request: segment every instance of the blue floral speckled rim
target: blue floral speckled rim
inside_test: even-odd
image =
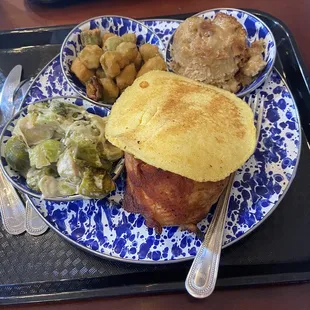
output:
[[[101,25],[101,27],[114,33],[119,32],[124,32],[124,26],[120,27],[124,20],[127,24],[127,27],[130,27],[129,32],[134,31],[137,35],[138,42],[142,43],[144,42],[154,44],[158,46],[159,50],[164,58],[165,60],[165,48],[159,37],[149,28],[144,24],[132,18],[115,15],[103,15],[101,16],[93,17],[81,23],[72,29],[63,42],[60,53],[62,72],[68,83],[79,95],[98,106],[111,107],[111,104],[101,103],[103,102],[97,102],[87,97],[85,88],[71,72],[69,67],[73,59],[75,58],[81,44],[80,40],[78,36],[72,36],[76,33],[80,33],[82,28],[88,28],[87,25],[89,22],[89,28],[93,30],[95,23],[96,28]],[[103,21],[112,24],[108,26],[104,25],[108,28],[103,27]],[[72,48],[69,47],[69,41]],[[117,31],[114,30],[115,26]]]
[[[263,38],[265,42],[266,47],[265,49],[264,58],[267,63],[266,67],[258,75],[251,84],[247,86],[240,89],[236,94],[237,96],[242,97],[253,91],[262,84],[269,75],[274,65],[275,60],[276,56],[276,43],[273,34],[269,28],[261,19],[250,13],[242,10],[231,8],[217,8],[203,11],[193,15],[213,19],[216,13],[221,12],[226,13],[233,16],[237,18],[240,23],[247,29],[248,35],[251,39],[251,40]],[[166,52],[166,58],[168,65],[172,61],[171,52],[171,47],[173,40],[174,32],[167,43]],[[250,20],[251,24],[255,24],[255,33],[248,34],[250,27],[247,27],[248,19]],[[245,16],[246,20],[242,20]],[[255,20],[258,24],[254,23]]]
[[[288,87],[275,69],[266,82],[254,92],[266,96],[265,109],[265,115],[259,144],[255,153],[242,169],[237,172],[231,197],[228,217],[225,229],[223,248],[232,244],[247,235],[261,224],[276,208],[287,191],[295,175],[299,160],[301,131],[297,108]],[[153,230],[145,228],[143,216],[126,213],[119,205],[122,196],[117,195],[110,200],[97,203],[86,204],[82,201],[79,205],[72,203],[61,203],[55,204],[34,199],[31,200],[36,206],[39,213],[52,228],[70,242],[98,256],[126,262],[152,264],[172,263],[192,259],[201,243],[193,234],[186,232],[181,232],[175,227],[164,228],[162,235],[156,235]],[[50,96],[54,93],[60,95],[67,95],[72,92],[61,74],[59,55],[44,68],[32,84],[24,104],[28,104],[39,98]],[[169,41],[169,34],[174,32],[180,21],[170,20],[146,20],[146,24],[157,32],[164,42]],[[201,230],[206,230],[212,218],[214,209],[199,225]],[[121,193],[124,179],[120,178],[119,188]],[[89,225],[96,225],[88,227],[85,219],[90,220]]]

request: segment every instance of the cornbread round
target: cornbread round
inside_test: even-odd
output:
[[[223,179],[244,164],[254,151],[256,139],[253,114],[249,106],[243,101],[230,92],[208,85],[203,84],[170,72],[152,71],[136,79],[132,86],[128,87],[113,106],[106,127],[106,137],[112,144],[129,153],[148,164],[177,174],[199,182],[211,181],[215,182]]]

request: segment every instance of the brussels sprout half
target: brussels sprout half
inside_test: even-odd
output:
[[[13,137],[9,138],[5,145],[5,157],[8,164],[15,170],[23,174],[25,174],[29,168],[30,164],[29,155],[27,151],[27,147],[25,143],[17,136],[11,136]]]
[[[97,199],[105,197],[109,193],[115,189],[115,185],[113,181],[109,175],[105,170],[101,169],[86,169],[83,174],[82,181],[78,189],[78,193],[84,196],[91,198],[97,198]]]
[[[51,140],[46,140],[37,145],[33,148],[29,149],[30,161],[30,165],[39,169],[45,166],[49,166],[52,163],[56,163],[58,160],[61,153],[62,153],[63,147],[62,143],[56,140],[50,139]]]

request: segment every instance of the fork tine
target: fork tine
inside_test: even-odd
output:
[[[258,143],[261,127],[263,114],[264,105],[264,101],[265,97],[263,95],[260,99],[260,104],[259,106],[257,119],[256,126],[257,139],[256,144]]]
[[[249,105],[254,115],[254,121],[256,121],[256,146],[257,144],[259,139],[262,121],[263,112],[264,104],[264,97],[263,95],[260,99],[258,95],[254,96],[250,96],[248,102]],[[262,103],[260,104],[259,105],[259,100]],[[243,99],[245,100],[245,96]]]
[[[255,95],[254,100],[252,96],[250,102],[250,106],[252,110],[252,111],[254,114],[255,117],[255,112],[257,111],[258,101],[259,100],[258,96],[256,96]]]

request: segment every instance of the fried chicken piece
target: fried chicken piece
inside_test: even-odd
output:
[[[174,226],[179,225],[183,228],[193,230],[197,223],[206,217],[212,205],[216,203],[227,182],[227,178],[218,182],[197,182],[173,173],[159,169],[153,166],[149,165],[129,154],[125,152],[125,163],[127,172],[126,189],[123,208],[129,212],[140,213],[145,217],[147,226],[155,228],[157,232],[161,232],[163,226]]]

